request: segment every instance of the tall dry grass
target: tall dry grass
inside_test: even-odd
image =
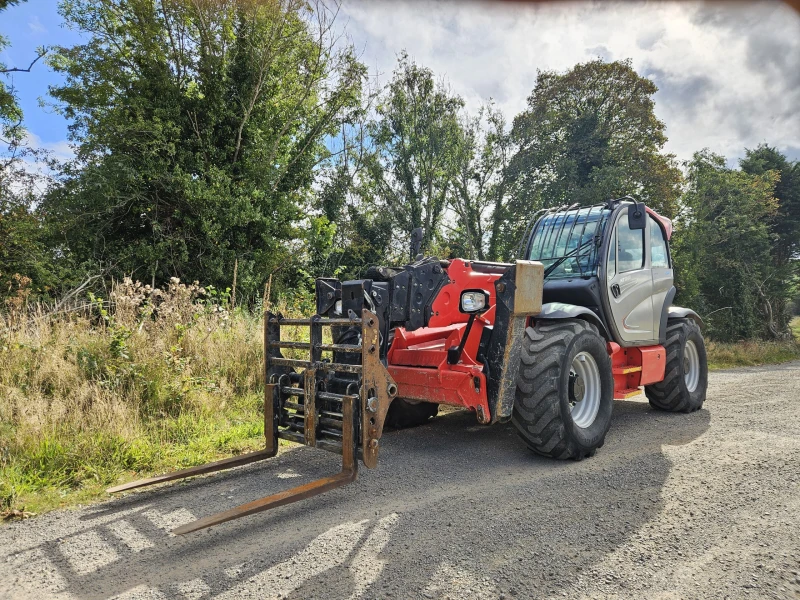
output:
[[[54,314],[35,308],[11,307],[0,319],[0,511],[23,507],[35,511],[94,497],[108,484],[139,474],[193,464],[253,448],[264,442],[261,409],[262,372],[261,319],[245,311],[229,312],[213,291],[173,280],[165,290],[155,289],[127,280],[115,286],[107,299],[92,297],[86,306]]]

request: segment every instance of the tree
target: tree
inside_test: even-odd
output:
[[[778,208],[770,224],[774,239],[773,253],[777,265],[784,265],[800,254],[800,161],[791,162],[775,148],[762,144],[754,150],[746,149],[746,157],[740,161],[740,167],[744,172],[754,175],[762,175],[769,171],[775,172],[779,178],[775,188],[775,194],[778,204]]]
[[[48,176],[37,169],[31,167],[31,163],[53,166],[47,152],[18,145],[0,163],[0,298],[13,292],[16,280],[21,276],[28,280],[30,284],[28,291],[38,295],[47,294],[54,285],[51,255],[48,250],[41,217],[34,207],[49,182]]]
[[[455,157],[456,171],[448,203],[456,216],[455,227],[450,236],[450,245],[455,247],[459,256],[483,260],[487,259],[498,260],[503,226],[506,218],[505,209],[507,198],[507,168],[511,155],[511,144],[503,114],[490,103],[482,108],[476,118],[464,114],[460,121],[462,139],[458,145]]]
[[[78,263],[103,264],[115,275],[130,274],[160,282],[174,275],[224,287],[230,284],[235,263],[238,267],[238,287],[245,295],[254,293],[277,267],[293,260],[294,240],[303,239],[316,166],[330,156],[323,142],[359,104],[365,69],[333,29],[336,15],[321,4],[309,6],[304,0],[63,0],[60,10],[66,24],[85,32],[89,41],[71,48],[57,48],[49,63],[66,78],[64,84],[50,88],[61,112],[71,121],[70,136],[77,146],[76,160],[65,169],[65,183],[48,196],[43,206],[64,253]]]
[[[655,117],[653,95],[658,90],[653,82],[638,75],[631,66],[630,60],[607,63],[599,59],[577,65],[563,74],[550,71],[540,71],[526,110],[514,119],[512,135],[519,148],[510,165],[510,175],[515,184],[515,217],[522,228],[530,214],[542,207],[576,203],[585,205],[629,194],[634,195],[667,216],[674,216],[681,178],[674,156],[662,152],[666,140],[665,124]]]
[[[710,335],[722,341],[734,341],[756,337],[774,337],[780,335],[776,325],[773,300],[769,285],[775,273],[770,257],[769,221],[775,216],[778,207],[773,193],[778,178],[772,170],[758,175],[727,168],[723,157],[705,150],[696,154],[687,164],[687,188],[680,201],[681,209],[676,222],[676,231],[672,244],[678,293],[675,303],[696,309],[707,323]]]
[[[746,150],[746,157],[740,161],[741,170],[749,174],[759,176],[772,173],[778,178],[774,192],[778,208],[768,222],[771,238],[771,254],[774,272],[764,289],[767,312],[771,317],[776,334],[788,335],[788,325],[791,318],[791,303],[795,293],[794,286],[798,273],[797,259],[800,252],[800,162],[791,162],[775,148],[762,144],[754,150]]]
[[[402,239],[406,240],[415,227],[424,227],[423,249],[429,249],[439,229],[449,196],[452,191],[457,168],[457,156],[463,139],[459,123],[459,113],[464,104],[461,98],[452,94],[441,84],[436,84],[431,70],[418,65],[402,52],[391,81],[381,96],[377,108],[377,118],[368,131],[375,151],[371,154],[368,170],[370,185],[368,193],[374,197],[377,204],[384,209],[403,234]]]
[[[30,72],[34,65],[47,53],[45,47],[39,47],[35,58],[31,61],[27,67],[13,67],[0,63],[0,75],[4,75],[0,82],[0,144],[8,148],[8,153],[14,158],[25,137],[25,131],[22,125],[23,116],[13,84],[6,83],[13,73],[18,73]],[[25,0],[0,0],[0,12],[19,3]],[[0,33],[0,52],[9,45],[8,39]]]
[[[370,266],[391,262],[395,257],[391,256],[394,222],[389,213],[372,199],[373,187],[369,177],[369,169],[374,163],[368,133],[373,124],[368,120],[378,93],[370,89],[364,96],[361,109],[352,113],[348,123],[343,124],[336,139],[329,140],[328,145],[335,156],[318,173],[319,190],[316,196],[316,206],[326,220],[335,227],[335,238],[327,255],[317,265],[311,265],[310,269],[315,275],[336,276],[346,279],[363,277]]]
[[[47,253],[43,242],[40,218],[32,209],[39,196],[45,177],[29,168],[28,162],[45,163],[48,159],[46,152],[30,148],[26,143],[26,133],[23,123],[23,115],[12,79],[13,74],[29,72],[45,53],[45,48],[39,48],[37,55],[27,67],[13,67],[0,63],[0,136],[0,296],[7,295],[12,292],[20,278],[32,282],[33,289],[38,292],[45,290],[50,281],[47,265]],[[19,0],[0,0],[0,12],[19,3]],[[10,43],[0,34],[0,52]]]

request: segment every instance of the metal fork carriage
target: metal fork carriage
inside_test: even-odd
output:
[[[378,317],[364,308],[360,318],[353,314],[350,318],[325,318],[317,316],[301,319],[289,319],[267,312],[264,319],[265,388],[264,395],[264,418],[265,448],[258,451],[110,488],[108,492],[113,493],[214,472],[274,457],[278,451],[278,438],[315,447],[342,455],[342,470],[337,474],[259,499],[176,528],[173,533],[184,534],[317,495],[354,481],[357,476],[359,457],[368,469],[377,466],[379,443],[389,405],[397,393],[397,387],[380,359],[380,340]],[[282,326],[309,326],[309,342],[283,341],[280,336]],[[304,350],[309,353],[308,360],[284,358],[280,349]],[[323,343],[323,327],[330,327],[333,340],[352,340],[358,343]],[[323,354],[333,355],[331,359],[324,359]]]

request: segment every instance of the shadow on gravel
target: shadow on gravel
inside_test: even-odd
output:
[[[372,471],[362,469],[356,483],[325,495],[179,538],[166,534],[171,527],[336,471],[339,466],[336,456],[306,448],[291,450],[270,461],[210,477],[138,493],[83,511],[83,527],[67,538],[50,540],[39,546],[59,572],[69,594],[86,600],[104,598],[156,588],[167,598],[228,598],[232,597],[347,598],[362,591],[366,597],[497,597],[501,593],[529,597],[558,593],[608,553],[626,544],[632,534],[663,509],[661,491],[672,467],[661,446],[687,444],[707,431],[711,419],[706,409],[685,416],[653,412],[645,401],[618,402],[606,444],[594,458],[580,462],[560,462],[539,458],[526,449],[510,425],[483,427],[466,412],[449,413],[422,427],[385,434],[379,467]]]

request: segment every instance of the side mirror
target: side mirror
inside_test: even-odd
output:
[[[647,222],[647,216],[644,203],[638,202],[633,202],[635,203],[628,208],[628,218],[629,228],[632,230],[642,230],[646,228]]]

